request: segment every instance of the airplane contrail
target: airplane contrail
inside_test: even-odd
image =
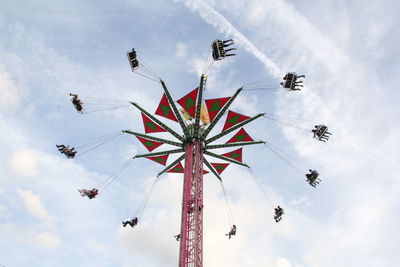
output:
[[[197,12],[206,22],[212,25],[219,31],[228,35],[232,35],[237,43],[243,47],[247,51],[251,53],[264,64],[265,68],[274,76],[279,78],[282,74],[281,69],[269,58],[262,52],[245,36],[220,13],[207,3],[203,1],[191,0],[182,0],[182,2],[193,11]]]

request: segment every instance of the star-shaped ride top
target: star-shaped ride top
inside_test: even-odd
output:
[[[184,173],[184,169],[181,162],[185,157],[185,145],[189,142],[196,140],[203,142],[203,154],[225,161],[230,163],[212,163],[203,157],[204,163],[207,167],[217,178],[221,180],[220,175],[231,162],[242,166],[249,167],[248,165],[242,162],[242,148],[223,154],[217,154],[211,151],[214,149],[232,147],[240,147],[248,145],[266,143],[263,141],[254,141],[246,131],[241,127],[264,115],[264,112],[253,117],[249,117],[230,110],[227,111],[235,99],[242,90],[242,87],[238,89],[233,96],[213,99],[208,99],[203,102],[203,93],[206,82],[206,76],[202,75],[200,81],[199,87],[195,89],[177,101],[183,107],[179,111],[165,83],[160,80],[164,93],[155,114],[169,119],[178,122],[182,128],[183,134],[178,133],[169,127],[143,108],[137,103],[132,102],[130,103],[141,111],[146,134],[136,132],[128,130],[123,131],[123,132],[135,135],[139,140],[151,153],[148,153],[136,155],[135,158],[147,158],[166,166],[163,170],[158,173],[158,176],[166,172],[175,173]],[[227,116],[222,132],[210,137],[209,134],[221,118],[228,111]],[[173,141],[153,136],[146,133],[156,133],[159,132],[168,132],[178,140]],[[235,135],[224,144],[211,144],[226,135],[238,129],[240,129]],[[157,152],[151,152],[163,144],[167,144],[179,147],[176,149],[168,150]],[[183,153],[176,160],[167,165],[168,155],[178,153]]]

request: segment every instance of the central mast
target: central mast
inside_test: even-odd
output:
[[[200,81],[199,91],[196,103],[195,123],[188,127],[188,134],[185,143],[185,166],[182,203],[181,231],[179,263],[179,267],[203,267],[203,258],[202,254],[203,248],[203,155],[204,145],[203,141],[199,138],[200,134],[200,117],[202,101],[202,95],[204,83],[204,75],[202,75]]]
[[[185,145],[185,167],[183,191],[181,229],[180,252],[180,267],[199,267],[203,266],[202,252],[203,244],[203,160],[203,145],[201,140],[197,139],[193,139]]]

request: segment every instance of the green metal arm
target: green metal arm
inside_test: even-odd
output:
[[[237,90],[235,93],[229,100],[225,105],[220,111],[211,123],[206,129],[202,135],[201,135],[200,139],[204,140],[217,123],[222,116],[232,103],[240,92],[242,91],[243,87],[242,87],[238,89]]]
[[[243,146],[257,144],[264,144],[267,142],[263,141],[252,141],[250,142],[241,142],[225,144],[215,145],[211,145],[205,146],[205,149],[212,149],[225,148],[230,147]]]
[[[222,137],[239,128],[251,122],[260,117],[265,115],[265,113],[262,113],[255,116],[237,124],[230,128],[206,140],[205,139],[205,144],[211,143],[212,142]]]
[[[164,81],[160,80],[161,84],[163,88],[167,98],[172,108],[176,118],[177,118],[180,125],[185,135],[188,136],[188,131],[186,126],[180,115],[180,114],[171,96],[168,89],[165,84]]]
[[[205,164],[217,178],[221,181],[222,181],[222,178],[220,176],[213,167],[207,160],[204,156],[203,159],[203,160]]]
[[[152,119],[154,121],[157,123],[167,131],[178,139],[183,142],[184,140],[181,135],[180,135],[163,123],[151,114],[145,110],[136,103],[132,102],[130,102],[131,104],[137,108],[142,112]]]
[[[126,133],[141,137],[146,138],[150,140],[156,141],[172,145],[180,147],[184,146],[180,143],[176,142],[165,139],[160,138],[152,136],[145,134],[135,132],[128,130],[124,130],[123,133]]]
[[[204,154],[220,159],[236,164],[249,168],[250,167],[246,164],[232,159],[224,156],[213,153],[208,151],[204,151]]]
[[[194,133],[194,137],[197,137],[198,135],[199,130],[200,126],[200,117],[202,102],[203,88],[204,78],[204,74],[202,74],[200,80],[199,90],[198,97],[196,102],[197,104],[196,108],[195,121]]]
[[[157,177],[158,177],[167,171],[181,161],[185,158],[185,154],[182,155],[177,159],[169,165],[162,170],[162,171],[158,173]]]
[[[184,152],[184,149],[173,149],[175,150],[170,150],[157,152],[141,154],[139,154],[135,156],[134,157],[134,158],[149,157],[163,155],[168,154],[172,154],[177,153]]]

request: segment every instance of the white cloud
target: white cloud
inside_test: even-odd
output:
[[[306,196],[302,196],[291,201],[290,204],[294,206],[306,207],[312,205],[312,201],[310,200],[310,196],[308,195],[304,195]]]
[[[33,236],[37,244],[37,245],[42,246],[48,248],[58,248],[61,244],[61,240],[56,236],[55,235],[48,232],[35,232],[37,233],[32,233]]]
[[[283,258],[279,258],[276,262],[276,267],[290,267],[292,266],[290,262],[287,259]]]
[[[21,101],[25,96],[25,91],[19,86],[15,82],[11,77],[9,73],[5,72],[4,67],[0,65],[0,96],[1,94],[0,101],[0,112],[8,112],[12,111],[20,105]]]
[[[176,46],[176,57],[181,58],[185,58],[187,54],[187,45],[183,43],[177,43]]]
[[[9,163],[12,170],[15,174],[23,176],[36,176],[38,172],[37,167],[38,169],[38,158],[39,156],[37,151],[30,149],[25,149],[27,150],[22,150],[14,152],[11,157]]]
[[[60,247],[62,243],[60,239],[55,235],[47,231],[40,231],[18,227],[12,223],[4,223],[0,225],[0,234],[4,237],[17,243],[38,249],[42,253],[44,253],[43,249],[48,249],[48,248],[52,249]]]
[[[91,238],[87,238],[85,241],[86,245],[93,253],[97,254],[101,254],[106,252],[107,250],[106,246],[100,242],[96,240]]]
[[[0,218],[6,218],[10,217],[10,213],[7,207],[4,205],[0,203]]]
[[[42,221],[49,226],[53,226],[54,217],[50,215],[44,204],[39,196],[34,194],[32,191],[25,190],[21,189],[17,189],[17,191],[23,202],[28,212],[34,216]]]

